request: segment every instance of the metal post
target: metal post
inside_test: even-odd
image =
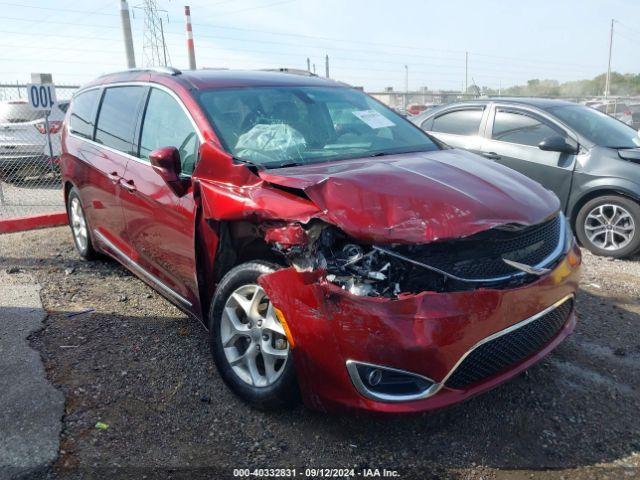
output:
[[[131,29],[131,25],[129,12],[129,8],[126,0],[121,0],[121,22],[127,60],[127,68],[136,68],[135,59],[133,43]]]
[[[49,153],[49,163],[51,172],[55,177],[55,172],[53,164],[53,158],[54,158],[52,145],[50,129],[49,122],[49,118],[50,110],[45,110],[44,123],[46,131],[47,141]]]
[[[468,92],[468,52],[465,52],[465,83],[464,94],[466,95]]]
[[[405,113],[408,105],[409,84],[408,81],[408,65],[404,65],[405,71],[405,90],[403,106],[405,111]]]
[[[609,55],[608,60],[608,66],[606,78],[605,89],[604,95],[606,100],[608,98],[610,91],[610,82],[611,68],[612,48],[614,28],[614,24],[615,20],[613,19],[611,20],[610,35]]]
[[[310,59],[311,58],[307,57],[307,71],[311,72],[311,66]]]
[[[328,53],[325,57],[325,74],[326,78],[329,78],[329,58]]]
[[[163,50],[164,67],[165,66],[167,66],[167,48],[165,40],[163,26],[163,22],[161,18],[160,19],[160,27]]]
[[[195,53],[192,27],[190,11],[190,6],[185,6],[186,27],[187,43],[189,63],[189,69],[194,70],[196,69]]]

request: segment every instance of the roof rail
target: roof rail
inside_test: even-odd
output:
[[[258,69],[261,71],[278,72],[304,76],[318,76],[318,75],[307,70],[293,68],[281,67],[282,68],[268,69]]]
[[[108,73],[102,76],[102,77],[110,75],[124,73],[147,72],[153,72],[167,74],[173,76],[182,74],[181,70],[177,69],[173,67],[165,66],[157,66],[155,67],[151,67],[131,68],[126,70]]]

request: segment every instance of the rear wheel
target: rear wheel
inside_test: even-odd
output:
[[[210,344],[215,363],[222,378],[237,395],[250,404],[261,409],[274,409],[291,406],[298,401],[298,388],[290,350],[285,331],[275,313],[274,308],[266,293],[258,283],[258,276],[275,271],[276,266],[265,262],[249,262],[238,266],[227,273],[219,284],[213,299],[209,317],[210,329]]]
[[[81,257],[87,260],[93,260],[96,256],[96,252],[93,247],[85,214],[77,190],[73,187],[69,194],[67,201],[67,210],[69,222],[76,248]]]
[[[631,199],[616,195],[608,195],[593,199],[585,204],[580,210],[576,218],[576,234],[582,245],[589,249],[593,254],[618,258],[626,257],[635,254],[640,248],[640,205]]]

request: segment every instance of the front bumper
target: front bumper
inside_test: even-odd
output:
[[[562,327],[554,337],[538,350],[520,362],[467,387],[453,389],[443,384],[465,354],[485,339],[545,310],[560,300],[574,295],[578,286],[580,263],[580,250],[574,245],[570,252],[551,272],[532,283],[518,288],[504,290],[488,289],[447,293],[424,292],[417,295],[405,295],[396,299],[357,297],[323,280],[319,272],[301,273],[289,268],[261,277],[260,282],[276,307],[282,311],[295,341],[294,360],[304,401],[309,407],[324,411],[361,410],[395,413],[427,411],[456,403],[496,386],[521,372],[553,350],[574,328],[576,321],[575,311],[571,311]],[[352,381],[346,366],[348,360],[368,363],[411,372],[428,378],[441,385],[427,398],[400,402],[379,401],[360,394]]]

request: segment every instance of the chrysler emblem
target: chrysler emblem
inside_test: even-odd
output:
[[[547,268],[535,267],[518,262],[511,260],[503,258],[502,260],[507,264],[513,267],[526,273],[538,276],[545,274],[550,272],[551,270]]]

